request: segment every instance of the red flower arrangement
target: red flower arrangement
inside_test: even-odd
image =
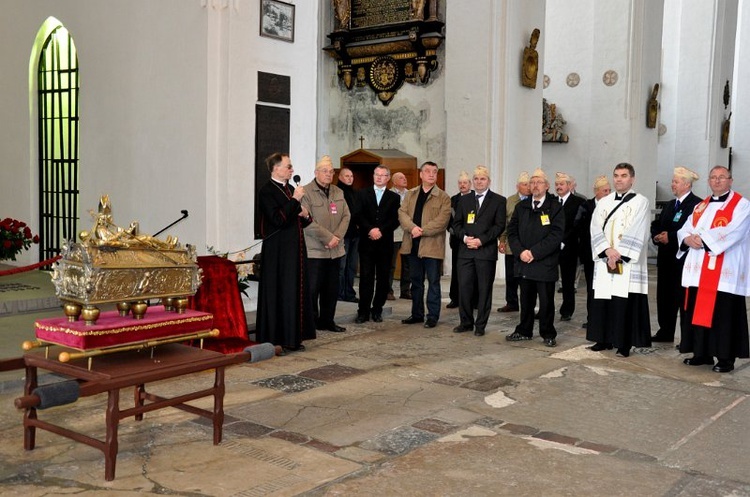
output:
[[[39,236],[32,234],[30,227],[23,222],[9,218],[0,221],[0,260],[11,260],[15,261],[18,253],[29,248],[33,242],[35,244],[39,243]]]

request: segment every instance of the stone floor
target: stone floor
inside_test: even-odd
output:
[[[116,480],[106,483],[101,452],[50,433],[38,430],[36,450],[23,451],[22,414],[13,407],[13,399],[21,393],[20,371],[0,375],[0,492],[3,496],[164,494],[182,496],[388,496],[395,495],[462,496],[504,495],[525,496],[750,496],[750,474],[747,469],[750,440],[750,370],[747,360],[738,361],[734,373],[722,375],[704,367],[686,367],[672,344],[637,350],[628,358],[587,350],[583,323],[585,292],[580,289],[573,321],[558,323],[558,347],[548,349],[537,336],[533,341],[510,343],[504,339],[519,315],[493,312],[485,337],[450,332],[458,322],[457,310],[443,310],[439,325],[433,329],[399,323],[409,315],[409,301],[391,301],[384,323],[353,324],[354,305],[341,303],[338,322],[348,328],[346,333],[321,332],[318,340],[306,342],[307,351],[227,369],[225,440],[214,447],[209,423],[183,411],[166,409],[147,414],[141,423],[128,418],[121,423]],[[27,313],[0,313],[0,358],[20,355],[19,341],[32,337],[32,320],[55,311],[38,303],[49,296],[39,295],[22,305],[0,292],[0,310],[19,306]],[[41,411],[39,416],[99,437],[103,437],[104,395]],[[213,382],[209,372],[151,386],[153,392],[170,395]],[[494,294],[495,308],[503,304],[504,286],[497,284]],[[45,285],[13,280],[12,284]],[[210,407],[206,399],[195,404]]]

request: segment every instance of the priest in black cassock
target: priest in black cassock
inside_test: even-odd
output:
[[[311,223],[310,213],[299,203],[305,192],[301,185],[293,189],[288,183],[294,171],[288,154],[274,153],[265,160],[271,174],[270,181],[259,190],[258,205],[261,215],[261,233],[263,240],[261,256],[261,272],[257,313],[256,340],[282,346],[285,352],[304,350],[303,340],[316,338],[311,296],[305,290],[306,269],[307,257],[303,229]]]

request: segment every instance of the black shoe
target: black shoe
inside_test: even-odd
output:
[[[622,348],[618,348],[616,352],[616,355],[622,357],[629,357],[630,353],[630,350],[628,349]]]
[[[651,341],[654,342],[660,343],[665,342],[670,342],[668,343],[674,342],[674,336],[670,337],[664,335],[660,335],[659,331],[656,334],[651,337]]]
[[[560,321],[570,321],[572,316],[570,315],[561,315]]]
[[[475,337],[476,336],[483,336],[485,335],[485,331],[484,328],[479,328],[478,326],[474,332]]]
[[[406,292],[401,292],[400,297],[400,299],[409,300],[413,299],[412,298],[412,295],[410,291],[404,291]]]
[[[684,359],[683,362],[686,365],[693,366],[697,366],[706,365],[713,366],[714,364],[713,358],[707,357],[701,357],[703,356],[695,357],[696,356]]]
[[[585,322],[584,323],[583,322],[581,326],[583,329],[587,329],[588,323],[589,322]]]
[[[369,321],[369,316],[364,314],[358,314],[354,322],[358,324],[361,324],[365,322]]]
[[[452,300],[446,305],[447,310],[448,309],[458,308],[458,303]]]
[[[437,326],[437,320],[430,318],[428,318],[425,323],[424,326],[426,328],[433,328]]]
[[[544,339],[544,345],[548,347],[556,347],[557,344],[555,339],[553,338],[547,338],[549,339]]]
[[[503,313],[514,312],[518,312],[518,307],[507,305],[504,306],[497,309],[497,312]]]
[[[558,293],[562,294],[563,293],[563,289],[562,288],[558,288],[557,290],[557,294]]]
[[[301,352],[306,350],[306,347],[302,344],[298,344],[300,345],[287,347],[282,347],[282,351],[284,351],[288,353],[291,352]]]
[[[452,331],[455,333],[459,333],[471,331],[473,330],[473,325],[457,325]]]
[[[613,345],[610,343],[604,343],[598,342],[588,348],[589,350],[596,351],[610,350],[613,349]]]
[[[534,315],[534,319],[537,320],[541,319],[540,318],[539,312],[536,312]]]
[[[373,312],[372,314],[372,318],[373,322],[375,322],[379,323],[383,321],[382,313],[378,312],[379,313]]]
[[[351,297],[353,298],[339,298],[338,300],[340,301],[354,303],[358,303],[359,301],[360,300],[356,297]]]
[[[528,336],[522,334],[517,331],[516,331],[511,334],[506,336],[506,340],[509,341],[521,341],[532,340],[532,337]]]
[[[719,373],[726,373],[731,372],[734,368],[734,363],[727,361],[719,360],[716,365],[712,369],[713,371]]]
[[[419,318],[412,316],[409,317],[409,318],[401,320],[402,324],[415,324],[424,322],[424,318]]]
[[[325,330],[333,332],[345,332],[346,328],[335,324],[335,323],[330,326],[323,329]]]

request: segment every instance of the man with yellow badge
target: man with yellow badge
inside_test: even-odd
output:
[[[555,293],[555,283],[558,278],[558,261],[565,229],[565,217],[562,206],[555,196],[548,193],[549,183],[547,176],[541,169],[536,169],[530,179],[531,196],[521,202],[516,206],[508,227],[508,241],[515,258],[515,275],[520,278],[520,321],[514,332],[505,338],[509,341],[531,340],[533,336],[534,318],[534,311],[538,295],[539,303],[539,332],[546,346],[555,348],[557,333],[553,323],[555,311],[554,299]]]

